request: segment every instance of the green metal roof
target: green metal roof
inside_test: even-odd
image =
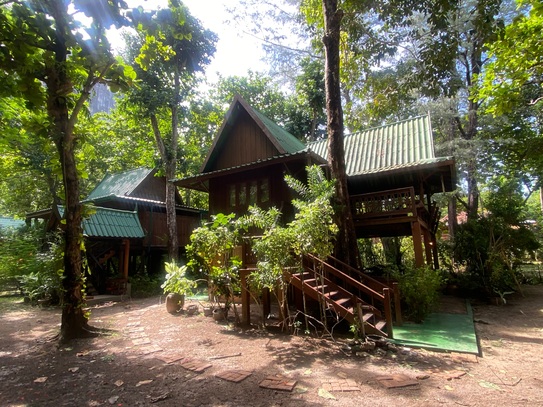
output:
[[[0,217],[0,229],[5,228],[5,229],[10,228],[16,229],[25,225],[25,221],[6,217]]]
[[[389,125],[372,128],[365,131],[345,136],[344,140],[346,171],[348,176],[353,176],[410,167],[421,164],[429,164],[443,160],[435,158],[431,125],[429,116],[422,116],[401,121]],[[327,158],[327,139],[309,144],[309,148],[323,158]]]
[[[292,154],[300,151],[306,148],[305,144],[303,142],[271,120],[259,111],[252,109],[256,115],[264,125],[269,132],[277,141],[281,146],[284,149],[285,153]]]
[[[104,178],[87,197],[86,201],[90,201],[107,196],[129,196],[154,170],[146,168],[139,168],[136,169],[114,174],[107,174]]]
[[[82,220],[82,226],[84,235],[90,237],[123,238],[143,238],[145,235],[136,211],[132,212],[101,207],[92,207],[92,214]],[[64,216],[64,206],[58,206],[61,218]]]

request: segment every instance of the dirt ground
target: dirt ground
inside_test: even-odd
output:
[[[92,307],[91,325],[112,330],[110,335],[75,341],[69,346],[58,347],[54,338],[59,328],[60,310],[32,307],[4,297],[0,302],[0,406],[329,406],[512,406],[516,405],[543,406],[543,286],[524,286],[524,296],[512,296],[505,306],[474,304],[474,318],[482,352],[481,356],[442,353],[404,348],[382,349],[356,354],[346,353],[341,350],[349,338],[336,340],[284,335],[272,329],[239,329],[228,323],[219,323],[201,313],[193,316],[168,314],[160,297]],[[387,388],[383,383],[403,383],[407,387]],[[239,382],[225,380],[219,377],[225,375],[234,380],[249,376]],[[280,374],[277,382],[264,379]],[[263,385],[278,385],[279,389],[264,388]]]

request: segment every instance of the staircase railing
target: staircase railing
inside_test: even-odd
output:
[[[391,305],[394,310],[395,321],[397,325],[401,326],[403,324],[401,307],[400,294],[398,283],[393,281],[391,285],[388,285],[366,274],[344,262],[330,255],[327,260],[328,263],[359,281],[364,285],[369,287],[374,291],[381,293],[386,289],[392,288],[392,303]]]
[[[325,277],[332,280],[333,276],[339,282],[344,285],[344,289],[354,294],[353,291],[368,296],[371,300],[367,303],[378,309],[382,310],[386,323],[387,335],[392,338],[392,314],[390,288],[386,286],[382,287],[381,293],[377,291],[357,280],[348,274],[343,272],[330,264],[312,255],[308,255],[304,257],[304,267],[308,268],[314,271],[321,270]]]

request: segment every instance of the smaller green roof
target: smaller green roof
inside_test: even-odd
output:
[[[0,217],[0,229],[4,229],[11,228],[16,229],[25,225],[25,221],[11,218],[7,217]]]
[[[136,211],[132,212],[101,207],[91,207],[91,215],[83,219],[82,224],[83,232],[85,236],[90,237],[121,238],[141,238],[146,237]],[[58,206],[61,218],[64,216],[64,206]]]
[[[88,196],[85,201],[91,201],[108,196],[129,196],[148,176],[154,172],[154,169],[142,168],[111,174],[107,174],[103,179]]]

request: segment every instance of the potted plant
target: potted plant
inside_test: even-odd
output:
[[[186,277],[187,266],[183,265],[178,265],[174,262],[169,263],[165,262],[166,275],[165,281],[161,286],[165,294],[168,294],[166,298],[166,308],[169,313],[175,313],[183,309],[185,297],[193,294],[193,289],[197,288],[197,282]]]

